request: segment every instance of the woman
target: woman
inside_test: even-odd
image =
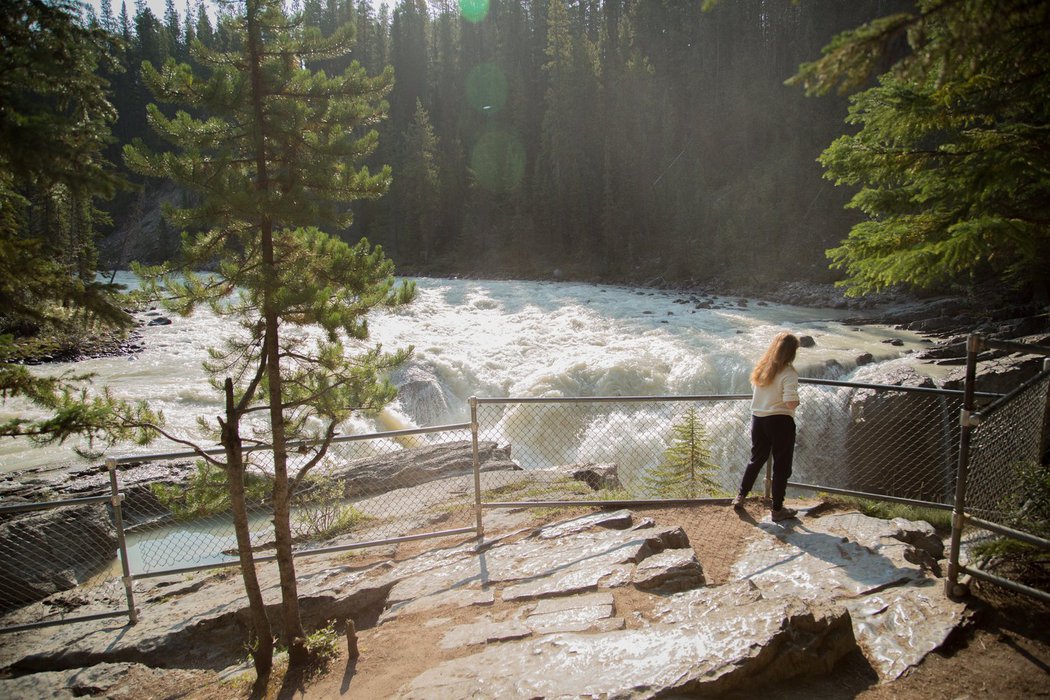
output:
[[[780,332],[774,339],[751,373],[750,378],[753,389],[751,437],[752,445],[750,461],[745,470],[738,494],[732,501],[734,508],[741,508],[762,467],[772,453],[773,458],[771,519],[776,522],[796,517],[796,511],[783,505],[787,482],[791,474],[796,429],[794,419],[795,409],[799,406],[798,375],[792,364],[799,346],[799,338],[787,332]]]

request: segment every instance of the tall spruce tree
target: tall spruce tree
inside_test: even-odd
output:
[[[0,291],[0,400],[21,396],[46,412],[42,418],[17,416],[0,424],[0,436],[27,436],[38,442],[62,441],[75,434],[95,438],[147,440],[150,431],[134,432],[137,424],[158,420],[143,406],[133,407],[114,400],[106,392],[90,396],[81,376],[39,377],[22,365],[6,362],[14,350],[14,337],[81,335],[86,327],[127,327],[131,321],[114,296],[115,287],[96,280],[94,226],[103,218],[94,205],[97,199],[111,196],[118,181],[102,154],[114,115],[107,94],[108,85],[95,71],[109,60],[109,41],[102,28],[84,28],[78,18],[78,5],[71,1],[12,0],[0,4]]]
[[[378,411],[395,396],[384,374],[405,359],[407,351],[386,354],[378,346],[348,357],[349,345],[360,348],[368,336],[367,313],[375,307],[405,304],[413,294],[412,286],[395,284],[391,262],[365,239],[351,246],[315,226],[349,226],[345,204],[356,199],[380,197],[389,185],[389,168],[374,174],[355,165],[376,147],[375,125],[383,115],[391,73],[370,78],[356,62],[340,76],[306,69],[307,63],[347,52],[353,29],[345,26],[327,39],[285,14],[280,0],[247,0],[243,15],[225,17],[221,24],[235,48],[222,53],[195,45],[195,59],[208,70],[207,77],[196,76],[190,67],[170,61],[159,71],[143,63],[143,76],[158,99],[205,116],[198,118],[183,110],[168,119],[155,104],[150,107],[149,121],[177,152],[152,152],[140,143],[126,149],[126,161],[138,173],[168,179],[196,193],[200,205],[168,212],[173,223],[191,232],[184,241],[184,281],[160,275],[157,290],[170,295],[172,306],[185,313],[205,302],[240,330],[214,351],[206,368],[225,397],[225,413],[210,422],[225,448],[225,461],[211,460],[228,472],[242,566],[256,629],[256,668],[261,682],[270,671],[269,629],[254,575],[242,491],[247,460],[243,422],[253,414],[266,415],[267,435],[251,437],[272,448],[274,530],[282,594],[281,628],[293,669],[308,661],[298,601],[290,522],[290,499],[309,471],[323,460],[340,425],[354,412]],[[307,453],[289,460],[288,441],[311,439]],[[208,264],[218,274],[202,276],[194,271]]]
[[[1046,298],[1050,250],[1050,41],[1050,4],[1034,0],[921,0],[913,11],[886,16],[839,35],[825,48],[823,58],[803,65],[791,82],[803,85],[809,94],[824,94],[837,86],[844,91],[855,91],[847,121],[860,129],[833,142],[821,157],[828,180],[860,188],[849,204],[867,215],[840,245],[827,251],[835,266],[846,270],[846,291],[858,295],[900,283],[920,287],[1002,276]],[[873,74],[882,71],[876,86],[863,89]]]

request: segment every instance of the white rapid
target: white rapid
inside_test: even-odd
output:
[[[467,421],[469,396],[522,397],[669,395],[748,393],[747,372],[775,333],[783,329],[815,338],[815,347],[801,350],[796,365],[803,376],[847,376],[862,353],[871,353],[877,362],[898,359],[921,343],[915,334],[881,327],[852,327],[838,322],[847,312],[749,303],[743,309],[732,299],[713,299],[715,308],[699,310],[684,294],[574,283],[418,279],[418,299],[403,309],[375,314],[370,323],[373,339],[390,349],[412,345],[416,349],[411,362],[392,377],[402,394],[376,422],[355,419],[342,432],[364,433],[379,430]],[[173,431],[192,436],[198,416],[213,420],[221,404],[201,367],[209,346],[219,343],[226,332],[221,321],[203,311],[190,318],[173,317],[173,324],[141,328],[145,349],[138,354],[35,368],[39,372],[55,373],[71,370],[95,373],[95,384],[129,400],[144,399],[163,411]],[[79,463],[69,444],[36,449],[22,441],[0,440],[0,471]],[[115,454],[164,452],[173,446],[157,443],[148,447],[118,447]],[[6,418],[22,408],[11,402],[0,410]],[[843,369],[827,370],[832,359]],[[898,347],[883,341],[902,340]]]

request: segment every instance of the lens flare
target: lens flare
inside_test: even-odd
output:
[[[459,0],[459,5],[463,18],[472,23],[476,23],[481,21],[487,16],[490,4],[489,0]]]
[[[481,135],[472,150],[470,164],[476,180],[483,189],[496,193],[510,192],[519,185],[525,170],[525,150],[521,139],[516,133],[500,127],[492,127]]]
[[[482,63],[471,70],[467,77],[466,84],[467,98],[472,107],[482,113],[491,114],[498,112],[505,104],[507,97],[507,81],[504,73],[495,63]]]

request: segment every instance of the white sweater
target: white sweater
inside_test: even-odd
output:
[[[798,374],[792,365],[788,365],[776,375],[769,385],[761,387],[757,386],[753,387],[754,391],[752,405],[752,415],[757,416],[786,415],[794,417],[795,412],[794,408],[788,408],[787,402],[799,402],[798,387]]]

